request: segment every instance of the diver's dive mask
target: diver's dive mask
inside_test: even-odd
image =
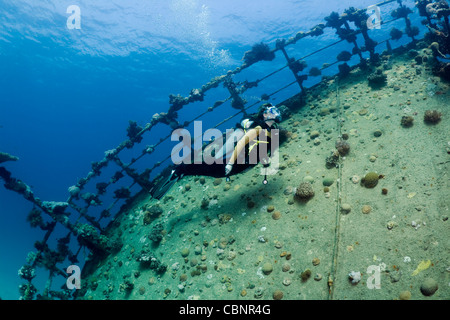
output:
[[[264,116],[266,121],[269,120],[273,120],[278,123],[281,122],[282,118],[281,113],[278,108],[272,105],[267,105],[264,111]]]

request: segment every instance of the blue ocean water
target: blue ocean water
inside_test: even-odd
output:
[[[192,88],[198,88],[213,78],[239,66],[243,55],[253,44],[263,41],[273,48],[277,39],[290,37],[319,23],[334,10],[341,13],[350,6],[361,8],[374,4],[372,0],[309,0],[305,1],[283,0],[218,1],[212,0],[134,0],[62,1],[52,0],[32,1],[18,0],[14,1],[0,0],[0,151],[20,157],[19,161],[3,164],[13,175],[31,186],[36,195],[43,200],[65,201],[68,196],[67,188],[90,171],[92,161],[102,160],[105,151],[115,147],[126,138],[126,129],[130,119],[142,125],[149,121],[154,113],[168,111],[169,93],[187,96]],[[20,280],[16,272],[23,264],[35,241],[42,238],[42,231],[30,228],[25,219],[32,206],[15,193],[0,187],[0,297],[4,299],[17,299]],[[298,48],[295,56],[305,55],[338,39],[331,33],[307,47]],[[80,7],[81,29],[69,29],[67,8],[72,5]],[[207,115],[204,121],[216,123],[236,110],[222,109],[221,113]],[[276,77],[261,92],[272,91],[282,85]],[[180,112],[180,120],[190,120],[196,112],[190,109]],[[291,88],[278,97],[277,103],[297,92],[299,88]],[[262,75],[270,70],[263,62],[257,71],[247,71],[249,76],[256,72]],[[153,130],[150,137],[156,141],[169,132]],[[310,63],[320,66],[326,58],[318,55]],[[379,31],[379,38],[385,38],[390,29]],[[249,102],[257,101],[257,96],[246,96]],[[408,7],[413,7],[413,1],[403,1]],[[207,97],[214,101],[225,97]]]

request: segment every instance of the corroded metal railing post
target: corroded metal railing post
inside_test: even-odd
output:
[[[245,115],[246,114],[245,107],[246,100],[240,97],[239,92],[237,89],[237,85],[236,84],[232,79],[230,73],[226,78],[224,82],[224,85],[228,90],[232,98],[231,106],[236,109],[237,109],[241,110],[244,114]]]
[[[334,28],[336,30],[336,34],[342,39],[348,42],[353,44],[354,47],[352,52],[358,54],[361,62],[364,60],[362,56],[361,51],[356,41],[356,37],[357,33],[356,31],[351,29],[348,23],[347,18],[348,18],[346,12],[342,17],[336,12],[332,12],[329,17],[324,18],[327,22],[326,26]],[[345,28],[340,27],[344,25]]]
[[[291,70],[300,88],[303,93],[305,92],[302,82],[307,79],[307,75],[305,75],[299,76],[298,73],[302,71],[307,67],[306,62],[302,61],[297,61],[293,58],[290,58],[287,53],[285,49],[285,43],[286,43],[284,39],[279,39],[276,43],[276,48],[282,52],[286,60],[290,70]]]

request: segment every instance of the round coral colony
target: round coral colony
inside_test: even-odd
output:
[[[273,294],[273,299],[276,300],[281,300],[283,297],[283,292],[280,290],[275,290]]]
[[[271,263],[268,262],[264,264],[262,268],[263,273],[267,275],[271,273],[273,271],[273,267]]]
[[[279,211],[274,211],[272,214],[272,218],[275,220],[277,220],[281,218],[281,212]]]
[[[343,203],[341,206],[341,212],[345,214],[349,213],[351,210],[351,205],[347,203]]]
[[[378,184],[379,176],[377,173],[373,172],[370,172],[365,175],[361,182],[367,188],[373,188]]]
[[[363,214],[367,214],[371,212],[371,206],[367,205],[363,205],[363,206],[361,210]]]

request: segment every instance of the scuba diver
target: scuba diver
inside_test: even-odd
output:
[[[216,139],[205,146],[202,150],[202,154],[209,154],[214,157],[214,162],[209,164],[202,162],[181,163],[171,170],[169,176],[158,183],[150,190],[152,197],[160,200],[180,178],[186,175],[196,175],[209,176],[218,178],[225,177],[229,181],[231,175],[237,174],[261,162],[266,170],[270,165],[270,159],[267,150],[270,150],[270,157],[277,148],[279,141],[279,132],[278,123],[281,122],[281,113],[278,108],[269,103],[265,103],[261,107],[258,113],[251,115],[243,120],[231,134],[223,134],[222,139]],[[267,184],[267,171],[262,183]],[[277,142],[272,144],[272,140]]]

